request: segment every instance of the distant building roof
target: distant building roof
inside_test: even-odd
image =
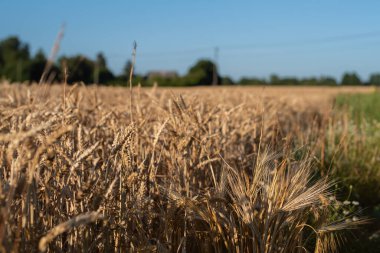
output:
[[[178,73],[175,71],[149,71],[147,75],[148,79],[157,78],[157,77],[166,78],[173,78],[178,77]]]

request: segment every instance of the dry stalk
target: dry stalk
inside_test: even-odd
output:
[[[39,242],[38,247],[41,252],[45,252],[47,248],[49,243],[55,239],[58,236],[76,227],[90,223],[95,222],[100,219],[102,219],[102,215],[101,215],[96,211],[78,215],[65,222],[61,223],[50,230],[46,235],[41,238]]]

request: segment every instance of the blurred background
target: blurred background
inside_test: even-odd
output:
[[[62,82],[64,78],[63,69],[67,68],[69,83],[78,82],[114,85],[125,85],[131,68],[133,41],[137,42],[134,82],[147,86],[157,83],[162,86],[181,86],[221,84],[334,85],[380,85],[380,67],[377,60],[380,53],[380,19],[378,12],[380,5],[378,1],[303,0],[281,1],[199,1],[146,1],[47,1],[5,0],[0,2],[0,78],[16,82],[39,81],[47,62],[52,61],[47,80],[51,82]]]
[[[251,247],[265,252],[282,250],[284,245],[295,246],[288,251],[332,252],[324,249],[342,244],[342,252],[380,252],[380,63],[380,1],[326,0],[251,1],[203,0],[123,0],[54,0],[0,0],[0,252],[37,251],[37,243],[44,250],[44,240],[52,240],[48,252],[109,251],[119,249],[146,252],[150,249],[189,252],[191,247],[212,249],[207,242],[212,242],[217,252],[248,252]],[[82,212],[105,212],[105,222],[76,228],[73,233],[60,229],[83,219]],[[145,86],[193,87],[208,86],[212,88],[146,89],[134,95],[133,89],[100,86],[127,86],[131,84]],[[262,150],[268,150],[280,156],[270,156],[270,175],[262,174],[265,169],[257,169]],[[299,162],[311,173],[289,179]],[[226,164],[244,176],[224,180]],[[332,186],[314,187],[314,179],[333,180]],[[364,216],[371,220],[358,229],[340,233],[341,228],[352,228],[361,223]],[[266,232],[253,232],[253,219],[268,225],[259,225]],[[247,185],[252,174],[257,189]],[[75,85],[66,90],[66,84],[84,83],[90,86]],[[300,191],[291,188],[299,183]],[[62,85],[28,85],[37,83]],[[257,205],[252,199],[263,199]],[[236,188],[234,195],[226,192]],[[254,233],[268,239],[260,240]]]

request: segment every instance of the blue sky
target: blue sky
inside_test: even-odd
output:
[[[378,59],[380,55],[380,1],[322,0],[255,1],[193,0],[162,0],[108,1],[94,0],[90,1],[58,0],[54,1],[42,0],[1,0],[0,5],[0,39],[16,34],[24,41],[29,43],[32,53],[41,48],[48,54],[62,23],[66,24],[65,36],[62,42],[60,54],[70,55],[78,53],[82,53],[92,58],[100,51],[105,53],[110,68],[118,74],[129,57],[134,39],[138,42],[136,70],[140,73],[145,73],[150,70],[176,70],[182,74],[200,58],[213,58],[213,48],[219,47],[218,64],[222,75],[229,75],[236,79],[245,76],[268,77],[272,72],[284,76],[310,76],[331,75],[339,78],[344,71],[355,71],[364,79],[368,78],[369,73],[380,72],[380,65]]]

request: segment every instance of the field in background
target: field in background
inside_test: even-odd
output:
[[[0,88],[0,250],[66,252],[109,251],[208,252],[301,252],[305,250],[317,252],[330,252],[339,248],[344,252],[355,251],[355,245],[360,245],[358,252],[369,252],[379,246],[376,221],[380,202],[380,151],[378,146],[380,126],[378,122],[365,119],[357,121],[352,113],[360,103],[349,104],[350,96],[376,97],[375,89],[368,87],[254,87],[134,88],[132,100],[128,89],[114,87],[31,86],[2,84]],[[365,225],[360,216],[375,218],[375,222]],[[358,240],[353,240],[347,231],[357,227],[361,230],[352,230]],[[341,238],[350,238],[350,243],[344,242]]]

